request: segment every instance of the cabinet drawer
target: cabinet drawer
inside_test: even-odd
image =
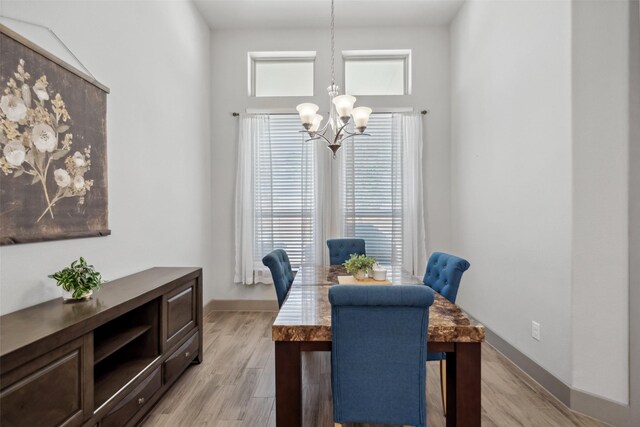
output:
[[[180,374],[193,360],[197,354],[199,347],[198,333],[196,333],[177,349],[174,353],[170,355],[164,363],[164,382],[165,384],[170,382]]]
[[[147,404],[153,395],[161,386],[161,373],[159,367],[111,410],[102,420],[101,427],[120,427],[125,425],[143,406]]]
[[[194,280],[181,287],[163,297],[164,306],[165,332],[165,351],[177,343],[188,334],[190,330],[196,326],[196,306],[197,302],[196,287],[196,281]]]
[[[88,400],[84,392],[89,387],[85,384],[92,382],[92,367],[87,354],[87,344],[90,337],[78,339],[2,375],[2,389],[0,393],[0,423],[3,427],[20,426],[78,426],[89,412],[86,408],[93,405]]]

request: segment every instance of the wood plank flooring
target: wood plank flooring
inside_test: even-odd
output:
[[[271,339],[271,325],[277,314],[268,312],[212,312],[205,317],[204,334],[204,363],[190,367],[152,411],[143,425],[147,427],[238,427],[275,426],[274,391],[274,345]],[[573,413],[489,345],[484,343],[482,353],[482,426],[541,426],[576,426],[593,427],[606,425],[585,416]],[[330,353],[306,353],[303,357],[303,387],[304,427],[316,427],[333,426],[330,378]],[[442,412],[439,381],[439,364],[435,362],[428,364],[427,382],[428,400],[428,425],[432,427],[445,427],[445,421]]]

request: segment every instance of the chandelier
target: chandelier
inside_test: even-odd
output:
[[[331,85],[327,88],[330,100],[329,118],[321,128],[323,116],[317,113],[319,107],[312,103],[302,103],[296,107],[305,130],[300,132],[307,132],[310,138],[306,141],[324,140],[333,153],[333,158],[336,159],[336,153],[346,139],[359,135],[369,135],[364,133],[367,126],[372,109],[364,106],[353,108],[357,98],[347,94],[339,95],[339,88],[335,83],[334,60],[335,45],[334,14],[334,0],[331,0]],[[356,132],[351,132],[346,128],[352,120]]]

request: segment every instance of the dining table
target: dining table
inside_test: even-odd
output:
[[[303,267],[298,270],[288,294],[272,326],[272,339],[275,343],[276,427],[302,427],[302,352],[331,351],[332,344],[331,323],[331,306],[327,294],[331,286],[339,286],[339,276],[348,276],[344,267],[340,265]],[[481,425],[481,345],[485,338],[485,328],[460,308],[435,292],[434,304],[430,307],[427,352],[446,352],[446,426],[476,427]],[[421,280],[398,267],[387,268],[388,285],[409,284],[425,286]]]

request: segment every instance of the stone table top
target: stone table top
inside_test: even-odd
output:
[[[272,340],[277,341],[331,341],[331,308],[328,298],[328,291],[331,286],[337,285],[337,275],[347,275],[342,265],[299,270],[287,297],[272,327]],[[434,302],[430,309],[429,322],[429,342],[479,342],[484,341],[485,335],[484,327],[471,318],[458,306],[450,302],[436,292]],[[397,268],[393,268],[388,271],[387,279],[394,284],[414,284],[423,286],[421,280]]]

